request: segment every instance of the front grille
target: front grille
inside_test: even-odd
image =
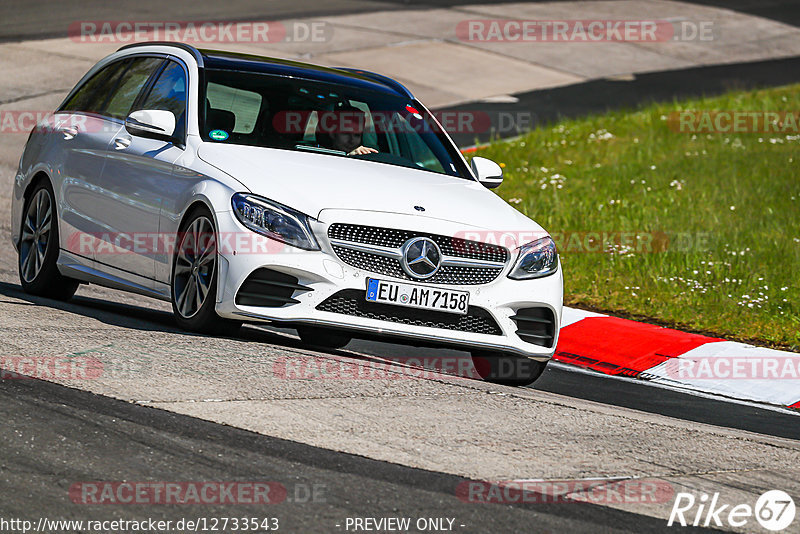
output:
[[[523,341],[537,345],[549,348],[553,346],[555,331],[555,325],[554,312],[549,308],[543,307],[521,308],[511,318],[517,325],[518,329],[516,333]]]
[[[265,268],[259,268],[252,272],[242,284],[235,298],[236,305],[267,307],[279,307],[289,304],[294,304],[300,302],[292,297],[297,291],[304,292],[313,291],[313,289],[299,284],[297,278],[291,275]]]
[[[340,259],[346,263],[364,270],[400,278],[409,279],[408,275],[403,271],[398,261],[394,259],[334,245],[333,250]]]
[[[329,297],[317,306],[317,310],[346,315],[417,326],[491,335],[502,335],[502,330],[489,312],[482,308],[470,306],[466,315],[458,315],[442,312],[402,307],[380,303],[368,302],[364,297],[364,291],[350,289],[341,291]]]
[[[423,280],[418,280],[407,275],[402,269],[399,260],[381,255],[334,244],[332,247],[337,256],[345,263],[363,270],[407,280],[412,280],[427,283],[450,285],[476,285],[490,283],[498,277],[509,257],[509,253],[506,248],[496,245],[467,240],[461,238],[385,228],[336,223],[329,227],[328,238],[358,244],[379,246],[398,250],[410,239],[417,237],[426,237],[437,243],[443,255],[451,258],[495,262],[502,265],[492,266],[463,266],[443,265],[433,277]]]

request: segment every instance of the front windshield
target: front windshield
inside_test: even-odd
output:
[[[447,138],[430,115],[414,101],[399,96],[331,83],[252,72],[208,69],[206,73],[205,102],[205,124],[201,124],[201,134],[206,141],[222,143],[314,152],[334,156],[363,159],[388,164],[404,166],[463,178],[472,179],[457,150]]]

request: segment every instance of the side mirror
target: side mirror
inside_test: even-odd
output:
[[[167,141],[172,141],[176,125],[176,120],[175,116],[172,112],[164,110],[139,110],[131,113],[125,120],[125,129],[131,134],[136,136]]]
[[[487,188],[491,189],[499,187],[503,180],[503,172],[500,166],[493,161],[482,157],[477,156],[472,158],[471,163],[471,167],[474,174],[478,179],[479,182]]]

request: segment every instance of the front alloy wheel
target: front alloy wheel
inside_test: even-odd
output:
[[[58,271],[57,262],[59,251],[58,225],[52,188],[48,182],[42,181],[31,193],[26,203],[21,228],[21,235],[19,245],[19,260],[18,264],[20,281],[24,291],[30,294],[61,300],[67,300],[73,296],[80,283],[64,276]]]
[[[215,230],[211,215],[206,209],[198,209],[189,216],[181,227],[174,262],[171,293],[173,309],[178,325],[187,330],[204,333],[231,333],[240,327],[241,323],[222,319],[214,312],[217,289],[217,243]]]

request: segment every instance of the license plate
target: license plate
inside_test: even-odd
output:
[[[469,292],[428,287],[414,284],[410,284],[367,278],[367,284],[366,301],[385,303],[401,306],[439,311],[458,314],[466,314],[469,306]]]

